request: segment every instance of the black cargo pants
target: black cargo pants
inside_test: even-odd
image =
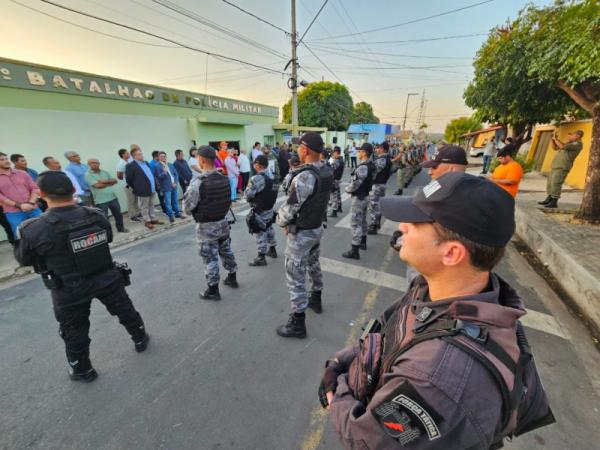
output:
[[[67,360],[71,363],[78,361],[85,367],[89,364],[89,345],[91,341],[89,337],[89,329],[90,325],[89,318],[92,298],[97,298],[103,303],[110,314],[118,317],[119,321],[126,329],[134,342],[140,341],[145,335],[145,329],[143,321],[140,315],[136,310],[124,287],[118,282],[98,291],[88,300],[71,305],[55,306],[54,311],[56,319],[59,323],[59,333],[65,343]]]

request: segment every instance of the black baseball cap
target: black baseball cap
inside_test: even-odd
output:
[[[197,154],[197,156],[199,156],[213,160],[216,159],[216,151],[210,146],[202,146],[198,149]]]
[[[264,155],[259,155],[254,159],[254,163],[260,164],[263,167],[268,167],[268,158]]]
[[[319,133],[312,132],[308,132],[301,135],[303,136],[292,138],[292,143],[298,145],[302,144],[306,145],[310,149],[318,153],[323,153],[324,143],[322,138]]]
[[[422,163],[422,167],[427,168],[437,167],[441,163],[468,165],[468,163],[465,150],[461,147],[457,145],[446,145],[441,148],[434,154],[433,158],[429,160]]]
[[[297,153],[291,153],[288,161],[290,165],[297,165],[301,164],[301,162]]]
[[[389,151],[389,143],[386,141],[382,142],[382,143],[377,146],[381,148],[382,148],[386,151]]]
[[[360,148],[359,150],[362,150],[366,152],[369,156],[372,155],[373,151],[373,147],[372,144],[368,143],[363,143]]]
[[[47,194],[59,196],[64,196],[72,194],[74,190],[74,186],[68,176],[63,171],[45,171],[40,173],[37,180],[37,184],[41,191]]]
[[[489,180],[460,172],[448,172],[417,191],[414,197],[386,197],[381,199],[381,210],[384,217],[395,222],[418,223],[437,223],[476,243],[494,247],[504,247],[509,241],[515,231],[514,200],[508,192]]]
[[[333,153],[337,152],[341,152],[341,148],[338,146],[334,146],[333,151]]]

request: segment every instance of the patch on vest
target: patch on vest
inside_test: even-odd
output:
[[[423,193],[426,198],[428,198],[436,192],[442,187],[438,181],[434,180],[430,182],[430,183],[423,187]]]
[[[88,235],[76,238],[70,240],[71,248],[73,253],[77,253],[85,251],[103,244],[108,243],[108,236],[106,230],[102,231],[88,234]]]
[[[380,405],[371,411],[387,434],[398,441],[403,447],[422,436],[426,436],[431,442],[442,437],[438,425],[444,419],[432,409],[412,387],[408,382],[404,382]]]

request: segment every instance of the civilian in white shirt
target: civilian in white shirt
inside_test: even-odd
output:
[[[42,163],[51,171],[61,171],[66,174],[71,181],[75,190],[73,196],[73,200],[78,204],[82,204],[81,197],[85,193],[77,179],[73,174],[68,171],[62,169],[60,162],[56,159],[50,156],[48,156],[43,158]]]
[[[139,208],[137,197],[133,193],[132,189],[127,186],[125,179],[125,167],[132,159],[128,150],[124,149],[118,150],[119,160],[116,166],[116,175],[120,185],[124,190],[127,200],[129,220],[139,222],[141,219],[141,212]],[[132,148],[139,147],[135,144],[132,144]]]
[[[251,157],[252,155],[252,161],[254,161],[256,157],[263,154],[261,150],[261,147],[260,142],[255,142],[254,147],[253,146]]]
[[[225,159],[224,164],[227,171],[227,175],[229,180],[231,191],[231,199],[233,202],[237,202],[237,190],[238,178],[240,171],[237,162],[233,156],[235,151],[232,147],[227,150],[228,155]]]
[[[238,158],[238,165],[240,173],[242,180],[242,192],[244,192],[248,184],[251,168],[249,159],[246,154],[246,150],[241,149]]]
[[[196,147],[191,147],[189,151],[189,155],[188,164],[192,170],[193,177],[195,177],[199,175],[201,171],[200,167],[199,166],[197,155],[197,151]]]

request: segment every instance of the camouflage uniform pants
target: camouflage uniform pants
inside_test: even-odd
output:
[[[265,231],[259,233],[255,233],[254,236],[257,244],[258,252],[262,254],[267,253],[269,247],[275,247],[276,245],[275,232],[271,224]],[[272,220],[274,212],[272,209],[266,211],[260,212],[256,214],[256,220],[264,227],[268,222]]]
[[[404,173],[405,168],[399,168],[396,173],[396,177],[397,185],[398,189],[403,189],[404,187],[405,182]]]
[[[320,240],[323,233],[323,227],[315,229],[298,231],[298,233],[294,234],[289,233],[287,237],[287,245],[285,253],[285,266],[287,286],[290,294],[291,308],[293,312],[302,312],[306,310],[308,303],[307,294],[306,279],[308,274],[309,283],[308,292],[315,291],[322,291],[323,287],[323,283],[321,269],[319,260],[320,250]]]
[[[562,190],[562,186],[569,173],[570,168],[566,169],[560,168],[552,168],[547,178],[547,194],[555,199],[559,199],[561,195]]]
[[[231,273],[237,272],[237,266],[234,255],[231,249],[231,239],[229,233],[229,225],[225,219],[218,222],[198,223],[196,229],[197,234],[196,238],[199,249],[199,253],[203,260],[205,267],[205,274],[208,286],[219,285],[219,256],[221,259],[224,269]]]
[[[381,214],[380,205],[381,198],[385,196],[386,186],[385,184],[374,184],[370,195],[369,212],[370,222],[370,226],[374,228],[377,227],[380,222],[381,218]]]
[[[337,211],[341,206],[342,201],[341,200],[341,195],[340,184],[341,180],[335,180],[334,179],[329,201],[330,212]]]
[[[352,245],[360,245],[363,236],[367,236],[367,216],[369,201],[369,196],[365,196],[362,200],[355,196],[353,196],[351,206],[351,218],[352,240]]]

